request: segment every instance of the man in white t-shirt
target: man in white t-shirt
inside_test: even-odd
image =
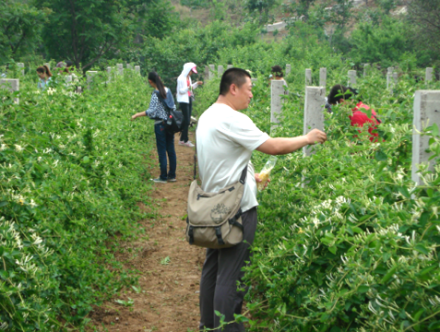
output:
[[[261,182],[250,161],[253,149],[271,155],[280,155],[290,153],[307,145],[326,142],[326,134],[316,128],[306,135],[292,138],[272,138],[258,129],[250,118],[239,111],[247,108],[252,96],[252,88],[251,77],[247,71],[237,68],[230,68],[223,74],[220,85],[220,94],[216,102],[201,115],[196,133],[198,162],[202,189],[207,192],[216,192],[238,181],[243,169],[247,167],[247,177],[245,183],[245,189],[241,204],[244,233],[244,241],[234,247],[222,249],[207,249],[206,258],[203,268],[200,286],[200,307],[201,313],[200,330],[218,328],[220,324],[220,318],[215,314],[215,310],[225,316],[225,322],[232,322],[223,327],[222,331],[231,332],[244,331],[243,324],[233,322],[235,314],[240,314],[244,295],[243,287],[238,291],[237,282],[243,278],[242,266],[250,259],[250,252],[249,247],[254,239],[257,222],[257,213],[256,208],[258,204],[256,197],[257,191],[256,182]]]

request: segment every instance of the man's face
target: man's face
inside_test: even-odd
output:
[[[239,88],[235,86],[235,95],[237,107],[238,110],[246,109],[248,106],[253,96],[252,91],[252,83],[250,78],[246,76],[246,82],[239,87]]]

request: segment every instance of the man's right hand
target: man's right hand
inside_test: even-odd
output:
[[[308,142],[309,145],[312,145],[318,143],[324,143],[327,139],[327,138],[326,134],[322,131],[318,129],[313,129],[306,135]]]

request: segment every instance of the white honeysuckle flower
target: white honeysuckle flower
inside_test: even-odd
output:
[[[49,87],[47,91],[48,96],[49,95],[53,95],[56,91],[56,89]]]
[[[25,148],[17,144],[14,144],[16,152],[17,151],[18,152],[22,152],[24,149]]]
[[[32,198],[29,204],[32,208],[36,207],[37,205]]]
[[[5,144],[1,144],[0,149],[0,151],[2,151],[6,149],[7,149],[7,145]]]

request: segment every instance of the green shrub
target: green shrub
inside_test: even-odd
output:
[[[138,276],[128,273],[115,259],[113,253],[118,244],[111,241],[116,236],[131,237],[143,230],[136,223],[142,217],[135,204],[140,201],[148,202],[144,195],[150,187],[144,180],[148,175],[149,158],[145,158],[154,146],[152,138],[152,126],[129,122],[132,112],[148,108],[149,90],[139,76],[127,73],[125,78],[116,78],[108,86],[98,76],[91,88],[80,95],[63,86],[61,76],[54,77],[53,84],[44,92],[38,91],[32,77],[24,80],[17,95],[12,95],[0,88],[0,208],[0,325],[2,329],[18,331],[45,330],[62,330],[61,320],[72,326],[80,326],[88,321],[84,319],[93,304],[100,303],[123,287],[136,282]],[[21,98],[18,105],[13,102],[14,97]]]

